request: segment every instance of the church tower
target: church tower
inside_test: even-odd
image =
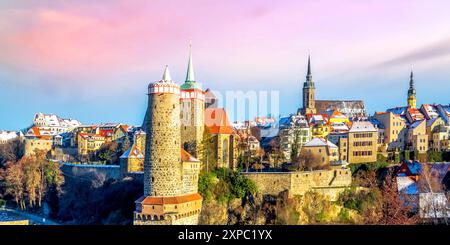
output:
[[[416,108],[416,91],[413,76],[413,71],[411,70],[409,86],[407,97],[407,105],[411,108]]]
[[[181,147],[197,158],[202,159],[201,152],[198,151],[203,138],[204,128],[205,96],[200,84],[196,82],[194,75],[194,69],[192,59],[192,49],[190,44],[188,64],[185,83],[181,85],[181,98],[180,102],[181,108],[181,112],[180,116],[181,120]]]
[[[136,210],[134,213],[134,224],[139,225],[164,225],[177,224],[188,225],[197,224],[199,215],[201,208],[202,198],[197,192],[196,185],[192,188],[185,188],[186,180],[197,176],[197,171],[190,173],[185,171],[186,167],[190,167],[189,170],[198,168],[196,162],[191,161],[189,156],[182,159],[184,154],[180,147],[180,87],[172,81],[167,65],[162,78],[160,81],[149,84],[148,89],[148,105],[144,124],[145,124],[146,135],[144,169],[144,195],[136,201]]]
[[[315,104],[315,87],[314,83],[312,79],[311,69],[310,56],[308,56],[308,66],[307,71],[306,80],[303,85],[303,106],[301,112],[304,114],[312,114],[316,113]]]

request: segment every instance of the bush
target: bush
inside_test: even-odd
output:
[[[445,155],[441,152],[431,151],[429,151],[427,156],[428,162],[442,162],[443,160],[443,155]]]
[[[248,179],[240,173],[239,172],[235,172],[231,175],[230,179],[231,189],[231,193],[237,198],[242,198],[247,194],[252,194],[256,193],[257,189],[256,185],[252,180]]]
[[[212,191],[214,186],[214,180],[216,177],[217,176],[213,173],[209,173],[203,172],[199,175],[198,187],[198,191],[203,198],[208,201],[209,200],[211,199],[213,195]]]
[[[224,203],[229,201],[235,198],[242,198],[248,194],[252,194],[256,193],[257,189],[256,184],[252,181],[248,179],[240,172],[222,168],[223,169],[217,169],[211,173],[201,173],[199,177],[199,185],[198,183],[199,192],[206,201],[208,201],[215,197],[219,202]],[[217,179],[219,181],[214,181]]]
[[[342,208],[339,213],[338,216],[339,221],[342,223],[354,223],[353,219],[350,216],[349,210],[346,208]]]
[[[2,199],[0,199],[0,208],[1,208],[5,207],[6,203],[6,201]]]
[[[389,163],[385,161],[381,160],[377,160],[376,162],[369,163],[353,164],[349,164],[348,166],[351,171],[353,176],[354,176],[360,171],[375,171],[375,172],[381,169],[387,168],[389,165]]]
[[[338,202],[345,208],[357,211],[359,214],[363,214],[365,210],[369,207],[374,205],[381,197],[379,191],[376,191],[375,189],[367,191],[358,191],[353,187],[348,189],[347,189],[342,193],[340,194]]]

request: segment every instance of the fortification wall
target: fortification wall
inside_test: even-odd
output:
[[[246,177],[252,180],[257,184],[258,191],[264,194],[274,195],[278,195],[280,192],[291,189],[291,177],[292,173],[285,172],[281,172],[259,173],[254,172],[250,173],[243,173]]]
[[[276,195],[283,191],[288,190],[289,192],[289,196],[303,195],[309,191],[315,191],[323,194],[333,200],[335,200],[340,192],[341,192],[347,187],[351,185],[351,171],[348,169],[333,169],[331,170],[305,171],[299,172],[274,172],[260,173],[256,172],[248,173],[244,173],[245,176],[255,182],[259,191],[263,194]]]
[[[94,180],[94,178],[98,178],[111,179],[109,178],[116,179],[120,179],[120,166],[116,165],[98,165],[80,164],[62,163],[60,168],[64,176],[70,178],[79,178],[90,179]]]

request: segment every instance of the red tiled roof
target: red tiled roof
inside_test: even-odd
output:
[[[311,118],[314,116],[322,116],[322,117],[324,121],[324,125],[328,125],[330,124],[329,121],[329,115],[327,114],[314,114],[308,113],[307,115],[306,113],[306,118],[309,125],[313,124],[315,123],[311,122]]]
[[[99,131],[99,135],[103,136],[104,137],[111,136],[113,133],[113,129],[108,129],[106,130],[102,129]]]
[[[375,112],[375,115],[381,115],[386,114],[389,112]]]
[[[208,108],[206,109],[205,110],[205,125],[211,134],[233,134],[233,130],[227,118],[226,111],[222,108]]]
[[[424,119],[424,115],[421,113],[419,109],[415,108],[409,108],[408,110],[408,114],[412,117],[413,121],[418,120]]]
[[[195,194],[183,195],[185,196],[165,197],[161,197],[151,196],[143,197],[139,198],[136,202],[138,202],[142,204],[143,205],[154,205],[173,204],[177,204],[189,202],[194,201],[200,200],[203,198],[197,193],[193,193]]]

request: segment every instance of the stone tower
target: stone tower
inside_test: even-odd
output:
[[[157,225],[161,224],[165,225],[170,224],[197,224],[199,215],[201,208],[202,199],[196,189],[186,193],[185,183],[186,179],[198,177],[199,164],[188,159],[186,165],[182,159],[180,144],[180,87],[172,81],[168,67],[166,66],[162,80],[148,85],[148,105],[145,124],[146,134],[144,169],[144,196],[136,201],[136,210],[134,213],[134,224]],[[197,170],[186,176],[184,169],[188,164],[191,168]]]
[[[411,108],[416,108],[416,91],[413,76],[413,71],[411,70],[410,78],[409,87],[407,95],[407,105]]]
[[[312,113],[312,114],[316,113],[315,104],[315,87],[314,83],[312,79],[311,68],[310,59],[310,55],[308,58],[308,67],[307,71],[306,80],[303,85],[303,106],[301,112],[304,114],[308,114]]]
[[[196,157],[202,159],[201,153],[199,150],[199,146],[202,142],[204,130],[204,126],[205,96],[200,84],[196,82],[194,75],[194,69],[192,59],[192,50],[190,45],[188,65],[185,83],[181,85],[181,98],[180,102],[181,106],[181,147]]]

